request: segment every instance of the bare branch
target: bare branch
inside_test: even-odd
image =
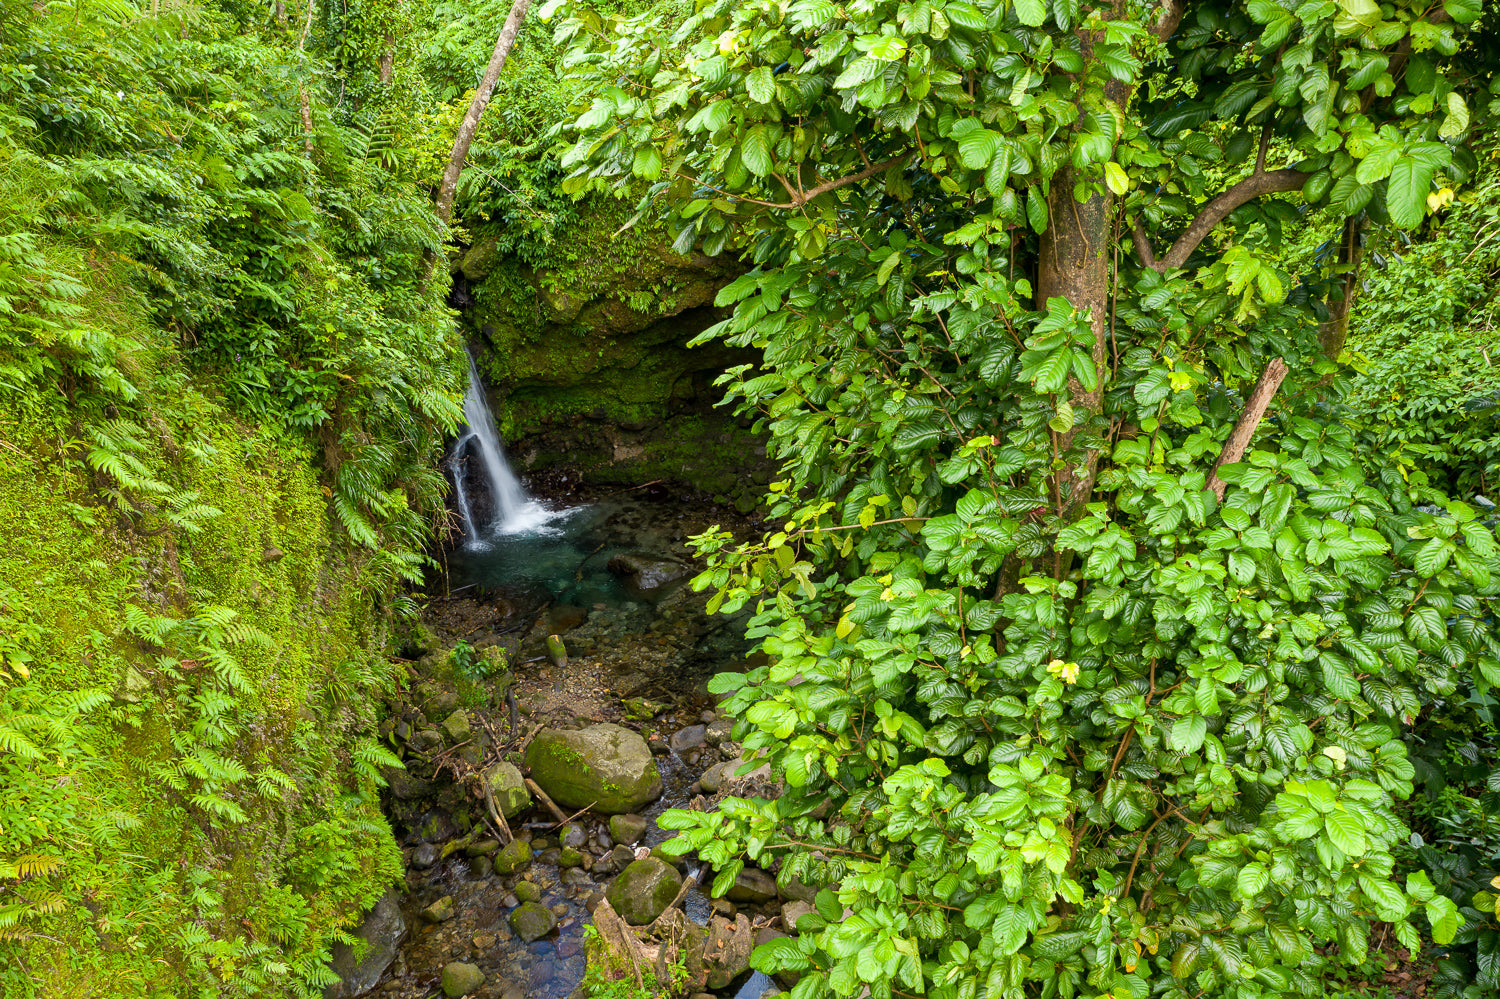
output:
[[[1266,158],[1270,143],[1272,132],[1271,124],[1269,122],[1263,126],[1258,148],[1255,166],[1253,173],[1257,175],[1264,173]]]
[[[1141,263],[1148,268],[1160,270],[1148,237],[1141,221],[1137,219],[1131,232],[1133,244]]]
[[[1288,372],[1287,365],[1279,358],[1272,358],[1267,364],[1246,402],[1245,407],[1229,436],[1209,478],[1208,484],[1219,500],[1223,500],[1228,485],[1217,476],[1218,469],[1224,465],[1238,462],[1244,455],[1268,407]]]
[[[1235,185],[1208,203],[1173,245],[1169,251],[1155,266],[1156,271],[1181,268],[1205,237],[1237,208],[1262,195],[1299,190],[1311,174],[1291,169],[1282,169],[1255,174]]]

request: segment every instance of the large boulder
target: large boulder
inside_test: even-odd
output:
[[[532,805],[530,795],[525,787],[521,773],[515,766],[507,762],[498,761],[484,771],[483,777],[499,808],[505,818],[510,819]]]
[[[614,724],[604,723],[577,730],[544,730],[535,736],[526,751],[525,761],[536,783],[559,804],[575,809],[589,807],[602,814],[617,814],[637,811],[662,793],[662,782],[651,752],[639,734]]]
[[[508,921],[513,932],[524,941],[529,943],[542,938],[553,931],[558,923],[555,915],[547,908],[535,902],[525,902],[510,913]]]
[[[341,943],[333,945],[331,967],[340,979],[324,989],[325,999],[352,999],[371,990],[395,958],[398,944],[406,932],[406,924],[399,907],[399,892],[394,887],[383,894],[352,935],[365,942],[363,958],[356,959],[354,947]]]
[[[654,921],[674,900],[682,884],[682,877],[672,866],[655,857],[647,857],[629,864],[614,880],[606,892],[606,898],[617,913],[631,925],[647,925]]]
[[[707,973],[707,986],[711,991],[726,988],[732,981],[749,968],[750,957],[755,945],[751,924],[745,914],[738,913],[733,924],[723,917],[715,916],[710,924],[704,952],[704,966]]]

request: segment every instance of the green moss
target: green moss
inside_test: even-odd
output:
[[[7,995],[143,997],[220,986],[232,978],[247,991],[271,994],[316,976],[335,933],[368,906],[400,872],[400,855],[375,803],[366,762],[374,714],[354,693],[389,681],[385,619],[367,559],[333,542],[310,441],[273,435],[235,420],[187,389],[142,456],[161,477],[220,511],[195,533],[134,526],[107,501],[60,419],[28,418],[0,422],[0,581],[0,728],[24,738],[40,755],[11,752],[0,758],[0,859],[46,858],[26,895],[55,901],[18,915],[13,941],[0,944],[0,991]],[[110,697],[129,674],[136,683],[127,700]]]

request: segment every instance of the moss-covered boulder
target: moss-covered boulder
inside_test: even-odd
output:
[[[516,935],[528,943],[541,938],[552,932],[557,924],[557,919],[549,909],[535,902],[526,902],[511,912],[508,920],[511,928]]]
[[[515,839],[495,854],[493,860],[495,873],[504,875],[512,873],[530,864],[533,858],[533,852],[528,841]]]
[[[522,775],[516,767],[508,762],[501,761],[495,763],[486,769],[483,775],[490,791],[494,795],[497,806],[506,818],[511,818],[532,805],[530,795],[525,787]]]
[[[478,990],[486,978],[476,964],[460,962],[451,962],[443,967],[441,975],[441,985],[444,995],[452,999],[468,995]]]
[[[654,921],[674,900],[682,884],[682,877],[672,866],[653,856],[630,863],[616,878],[606,892],[607,901],[631,925],[646,925]]]
[[[536,783],[559,804],[573,808],[592,807],[595,812],[610,814],[634,812],[662,794],[662,782],[650,750],[639,734],[611,723],[604,723],[577,730],[544,730],[535,736],[526,751],[525,761]]]

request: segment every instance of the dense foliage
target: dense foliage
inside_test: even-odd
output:
[[[1424,455],[1390,462],[1387,438],[1350,419],[1348,373],[1337,365],[1370,236],[1415,228],[1467,180],[1477,161],[1464,140],[1488,108],[1495,55],[1476,3],[1273,3],[869,2],[707,3],[683,20],[575,15],[560,27],[574,72],[595,85],[561,156],[575,193],[645,179],[686,245],[743,252],[756,268],[720,295],[735,311],[717,333],[764,351],[764,367],[730,377],[731,392],[762,417],[787,474],[771,491],[778,531],[752,547],[701,538],[716,566],[699,578],[727,610],[754,601],[768,666],[719,680],[747,749],[764,753],[789,787],[778,801],[731,801],[717,814],[672,813],[678,841],[717,866],[721,890],[747,860],[838,889],[816,930],[757,950],[758,967],[800,973],[793,995],[1261,996],[1320,993],[1329,962],[1361,963],[1380,922],[1415,952],[1421,925],[1442,945],[1459,933],[1460,907],[1420,870],[1393,878],[1415,771],[1402,736],[1433,700],[1500,683],[1500,646],[1491,633],[1500,556],[1478,509],[1435,490]],[[1312,222],[1327,248],[1300,254],[1286,236]]]

